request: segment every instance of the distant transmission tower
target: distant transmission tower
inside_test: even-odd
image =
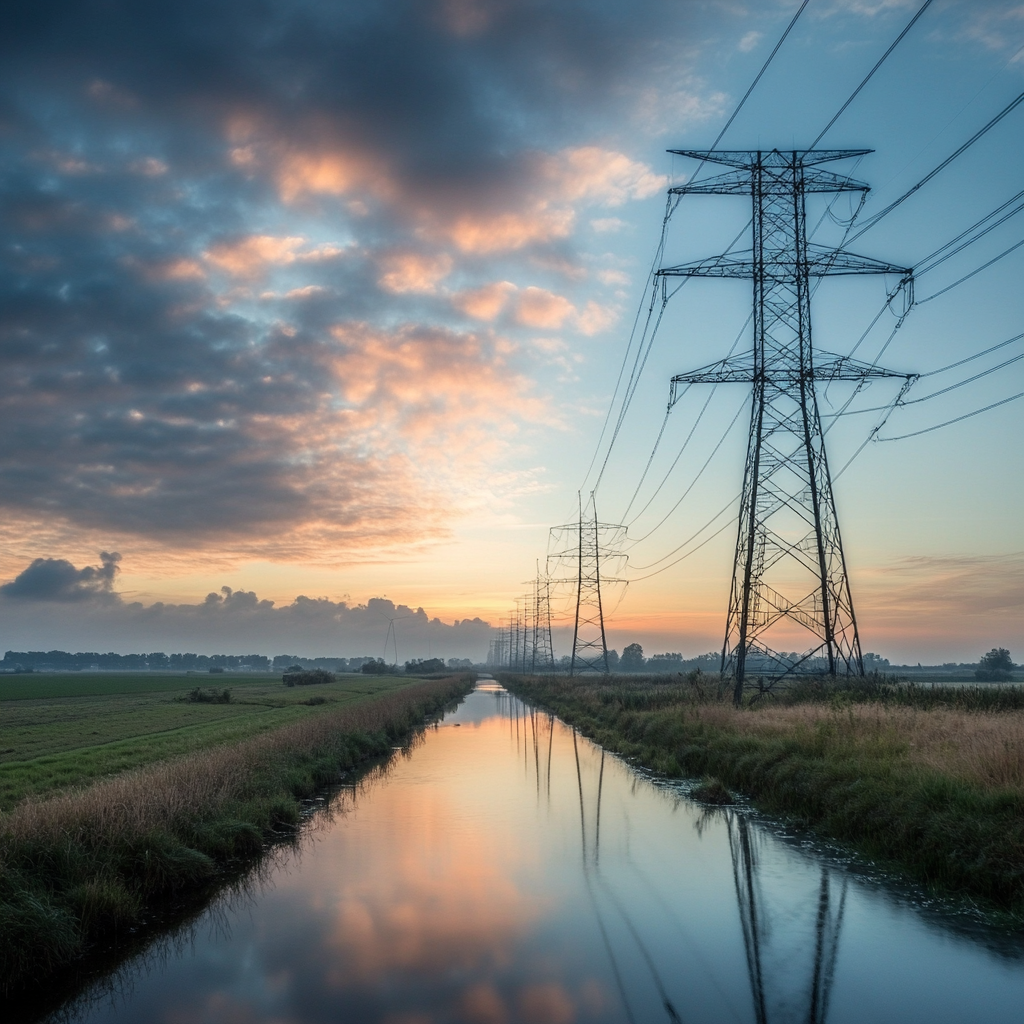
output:
[[[807,242],[806,194],[869,190],[868,185],[818,168],[823,163],[868,154],[871,150],[747,151],[705,151],[673,150],[675,154],[730,167],[726,173],[670,189],[671,194],[751,195],[753,208],[752,249],[659,270],[661,278],[678,277],[753,278],[754,351],[672,378],[673,396],[678,383],[752,383],[753,399],[731,591],[721,669],[735,677],[735,701],[740,701],[748,673],[772,682],[798,670],[863,675],[862,656],[815,393],[815,380],[865,381],[871,378],[905,376],[825,352],[826,359],[815,361],[811,346],[810,278],[830,275],[895,274],[911,284],[913,271]],[[813,636],[808,649],[788,655],[770,644],[778,636],[791,647],[794,624]]]
[[[550,581],[541,575],[539,568],[534,582],[532,654],[531,672],[551,672],[554,668],[554,657],[551,628],[550,593]]]
[[[625,583],[623,579],[615,579],[603,574],[602,563],[610,559],[619,560],[626,527],[598,522],[595,500],[592,493],[585,514],[581,499],[578,522],[552,528],[552,536],[572,537],[571,544],[565,544],[549,556],[549,566],[553,559],[567,569],[570,563],[575,570],[575,579],[551,581],[575,584],[575,620],[572,657],[570,663],[570,676],[591,670],[608,674],[609,668],[602,599],[602,585]]]

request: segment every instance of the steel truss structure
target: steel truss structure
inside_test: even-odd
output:
[[[608,674],[610,670],[604,620],[604,609],[602,601],[602,587],[611,584],[625,584],[625,580],[604,575],[602,566],[608,559],[623,562],[622,549],[626,530],[624,526],[601,523],[598,519],[593,492],[585,512],[581,497],[578,522],[551,528],[551,535],[555,549],[548,557],[548,579],[550,583],[574,584],[575,588],[575,616],[572,654],[569,669],[570,677],[589,671]],[[551,574],[552,566],[565,569],[573,563],[575,578],[557,579]],[[572,537],[571,546],[560,539]]]
[[[673,399],[678,384],[741,382],[753,385],[753,397],[733,573],[721,669],[735,678],[735,700],[739,703],[748,675],[757,677],[760,688],[798,670],[863,675],[862,655],[814,385],[821,380],[865,381],[871,378],[907,376],[829,354],[816,362],[811,343],[811,278],[838,275],[893,274],[912,285],[913,270],[807,242],[806,195],[870,190],[866,184],[819,168],[821,164],[867,154],[871,150],[743,151],[671,150],[675,154],[729,167],[728,172],[669,189],[672,194],[750,195],[753,202],[751,249],[657,270],[664,283],[667,277],[750,278],[753,282],[753,350],[748,354],[672,377]],[[772,646],[773,634],[786,637],[791,648],[794,623],[812,636],[807,648],[789,654]]]

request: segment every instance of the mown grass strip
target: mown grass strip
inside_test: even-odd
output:
[[[321,713],[321,704],[338,705],[370,698],[376,694],[409,686],[409,678],[346,676],[318,689],[316,696],[282,685],[281,679],[263,677],[229,689],[229,703],[191,702],[194,677],[176,676],[176,689],[140,692],[137,687],[146,683],[126,673],[119,678],[120,692],[0,701],[0,813],[28,796],[40,797],[56,789],[83,785],[105,776],[228,742],[233,742]],[[41,692],[46,693],[50,681],[35,675]]]
[[[469,676],[421,683],[338,709],[325,708],[315,715],[264,734],[134,770],[44,799],[28,799],[0,818],[0,988],[6,993],[42,984],[48,974],[65,967],[97,943],[141,922],[149,911],[171,899],[214,883],[222,871],[259,857],[270,834],[298,824],[301,800],[356,766],[386,754],[427,717],[471,689]]]
[[[1024,924],[1024,718],[1018,693],[953,692],[897,693],[890,683],[880,684],[877,692],[855,695],[818,683],[799,692],[784,694],[775,702],[736,710],[708,677],[685,680],[600,680],[506,676],[500,681],[519,696],[548,709],[598,743],[667,776],[714,777],[756,801],[762,808],[796,818],[825,836],[847,842],[871,858],[896,866],[926,885],[978,900]]]

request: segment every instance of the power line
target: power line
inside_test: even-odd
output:
[[[808,4],[810,0],[804,0],[796,12],[765,62],[715,140],[709,149],[715,150],[765,73]],[[699,172],[705,161],[701,161],[694,176]]]
[[[921,430],[891,437],[885,437],[875,438],[879,442],[897,441],[917,436],[931,432],[975,416],[1024,397],[1024,391],[1014,395],[957,417]]]
[[[989,131],[998,124],[1013,110],[1024,101],[1024,92],[1022,92],[953,153],[941,162],[919,181],[899,197],[882,210],[868,219],[857,234],[849,239],[849,244],[853,242],[887,216],[930,181]]]
[[[711,148],[715,149],[733,123],[790,33],[810,0],[803,1],[754,79],[717,136]],[[635,334],[643,306],[641,301],[634,323],[630,338],[602,430],[593,456],[584,479],[585,483],[597,459],[606,430],[615,404],[615,400]],[[648,278],[650,280],[661,259],[664,248],[667,226],[678,200],[673,205],[671,196],[666,205],[666,211],[663,221],[661,239]],[[600,472],[602,476],[614,443],[614,434]],[[701,161],[693,177],[700,173],[705,161]],[[649,325],[653,301],[653,294],[647,322]],[[616,429],[616,433],[621,423],[623,412],[620,416]]]
[[[940,368],[921,374],[920,377],[925,378],[936,375],[954,368],[1008,346],[1024,338],[1024,331],[1011,338],[990,347],[986,349]]]
[[[860,92],[866,85],[930,5],[933,0],[926,0],[917,12],[853,92],[811,144],[809,148],[813,150],[855,99]]]
[[[1011,253],[1024,245],[1024,239],[1022,239],[982,265],[951,284],[917,302],[918,306],[934,299],[957,287],[998,262]]]
[[[678,500],[659,522],[644,535],[634,540],[634,546],[644,541],[661,528],[692,490],[728,436],[742,412],[746,407],[746,399],[745,397],[726,429],[699,471]]]
[[[671,551],[661,558],[655,560],[647,565],[635,567],[636,571],[644,571],[671,557],[694,540],[707,529],[731,507],[740,500],[741,495],[737,494],[710,519],[687,539]],[[675,559],[677,560],[646,576],[631,580],[633,582],[648,578],[677,564],[683,559]],[[716,533],[702,542],[701,546],[718,534]],[[723,528],[728,527],[734,520],[730,520]],[[687,557],[694,552],[688,552],[683,558]],[[694,551],[700,549],[695,547]]]
[[[1024,197],[1024,189],[1014,196],[981,218],[968,228],[920,261],[916,269],[916,276],[919,277],[931,271],[1008,220],[1024,209],[1024,203],[1020,203],[1006,214],[969,238],[960,245],[955,245],[980,227],[987,221],[1001,213],[1008,207]]]

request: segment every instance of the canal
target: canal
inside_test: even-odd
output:
[[[204,912],[66,1006],[54,1020],[115,1024],[317,1024],[327,1022],[398,1024],[570,1024],[574,1022],[723,1022],[1020,1023],[1024,1016],[1024,942],[934,906],[797,834],[741,808],[707,809],[686,798],[685,787],[646,777],[490,681],[483,681],[460,706],[358,784],[329,794],[296,845],[278,849],[247,888],[225,894]]]

